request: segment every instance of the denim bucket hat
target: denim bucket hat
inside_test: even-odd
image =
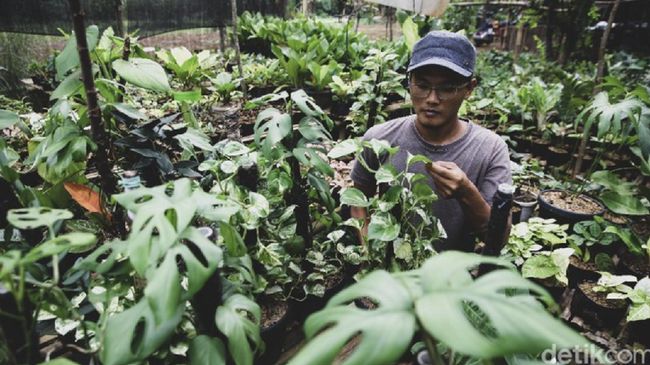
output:
[[[447,31],[431,31],[415,44],[407,72],[410,72],[418,68],[429,65],[435,65],[447,68],[465,77],[473,75],[476,56],[476,49],[466,37],[460,34]]]

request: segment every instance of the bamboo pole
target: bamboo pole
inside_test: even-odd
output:
[[[247,99],[247,88],[246,83],[244,77],[242,65],[241,60],[241,55],[240,48],[238,40],[237,12],[237,5],[236,0],[231,0],[231,13],[232,17],[233,37],[233,41],[236,54],[236,60],[239,73],[241,79],[240,86],[242,90],[244,103]]]
[[[84,22],[84,13],[81,7],[80,0],[69,0],[69,4],[72,12],[75,34],[79,56],[81,72],[83,82],[86,94],[88,114],[91,124],[91,132],[94,142],[97,146],[97,150],[94,154],[94,161],[99,174],[102,191],[106,194],[111,194],[115,193],[115,181],[108,158],[109,152],[109,146],[108,139],[98,102],[97,91],[95,87],[92,70],[92,65],[86,37],[86,32]]]

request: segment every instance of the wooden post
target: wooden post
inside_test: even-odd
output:
[[[616,0],[611,11],[609,15],[607,26],[602,36],[599,49],[598,55],[598,59],[596,79],[594,94],[596,94],[600,89],[600,85],[602,81],[604,74],[605,59],[605,55],[607,43],[615,18],[618,9],[621,2],[621,0]]]
[[[80,0],[68,0],[73,16],[74,30],[78,49],[80,64],[82,78],[86,94],[88,114],[91,124],[91,130],[93,141],[97,145],[97,149],[94,155],[94,161],[100,177],[101,188],[104,193],[109,195],[115,193],[115,179],[112,173],[108,156],[112,155],[109,150],[108,136],[105,130],[104,124],[98,102],[97,92],[95,87],[92,70],[92,66],[86,36],[86,31],[84,23],[84,13],[81,7]]]
[[[126,0],[116,0],[116,6],[117,34],[121,37],[126,37],[128,32],[127,26],[126,7]]]
[[[236,0],[231,0],[231,11],[232,17],[233,37],[234,46],[236,54],[236,60],[239,73],[241,79],[240,86],[242,90],[244,103],[247,99],[247,88],[246,83],[244,77],[243,70],[241,62],[241,57],[239,44],[238,39],[237,14],[237,5]]]
[[[222,26],[219,26],[218,30],[219,30],[220,50],[222,53],[225,52],[225,45],[226,33],[225,28],[222,24]]]

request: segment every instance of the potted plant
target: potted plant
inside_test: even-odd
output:
[[[569,246],[575,250],[575,255],[571,256],[569,270],[569,279],[572,286],[583,281],[596,281],[599,276],[598,271],[612,271],[615,267],[612,257],[618,250],[619,237],[606,229],[613,224],[606,221],[601,217],[595,217],[590,221],[583,221],[576,223],[573,227],[573,232],[568,238]]]
[[[618,325],[625,315],[627,308],[627,304],[625,300],[612,298],[609,294],[619,292],[628,288],[623,283],[630,282],[636,282],[637,278],[630,275],[617,276],[607,272],[599,272],[600,276],[597,282],[591,281],[583,281],[578,284],[571,305],[571,311],[573,315],[577,315],[586,320],[596,325],[607,328],[612,328]]]
[[[616,287],[616,292],[609,293],[607,296],[608,299],[625,299],[629,300],[630,304],[626,319],[629,334],[631,342],[638,342],[647,347],[650,346],[650,338],[646,335],[650,329],[650,277],[644,277],[637,282],[633,288],[622,284]]]
[[[506,269],[509,265],[504,260],[451,251],[430,258],[420,269],[393,274],[382,271],[372,272],[358,283],[344,290],[332,298],[325,309],[310,316],[305,323],[305,330],[309,343],[289,361],[289,365],[308,364],[331,364],[343,346],[352,338],[361,333],[360,343],[347,359],[347,364],[393,364],[407,351],[416,334],[423,339],[433,364],[446,364],[437,344],[443,344],[455,353],[481,359],[495,359],[517,354],[536,354],[554,344],[560,348],[587,344],[586,340],[549,315],[537,301],[529,299],[537,297],[547,304],[551,303],[550,297],[538,286],[525,280],[512,270],[498,269],[476,279],[471,278],[470,270],[481,264],[493,264]],[[364,310],[346,305],[359,297],[368,297],[378,304],[375,309]],[[474,312],[481,320],[467,314]]]
[[[540,216],[546,218],[552,218],[562,223],[573,224],[580,221],[589,220],[598,215],[602,215],[605,211],[605,207],[597,200],[581,192],[573,193],[566,190],[556,189],[550,189],[539,192],[538,201],[540,209]]]

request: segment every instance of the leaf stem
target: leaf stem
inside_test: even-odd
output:
[[[423,331],[423,336],[426,347],[429,354],[432,365],[446,365],[441,355],[437,350],[435,339],[429,335],[426,331]]]

